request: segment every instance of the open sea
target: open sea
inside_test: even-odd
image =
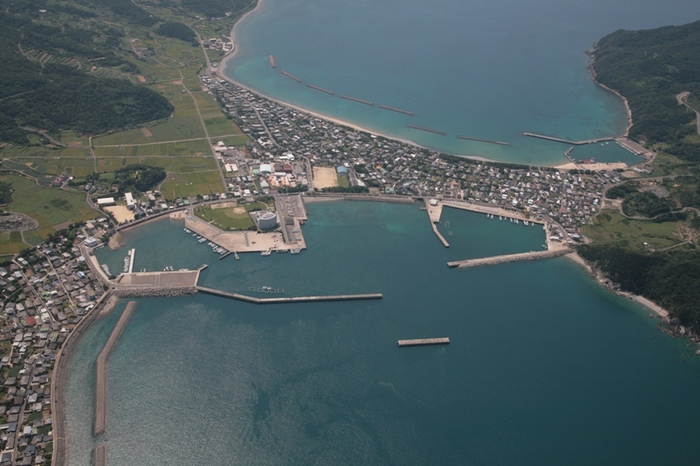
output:
[[[700,454],[700,361],[685,343],[660,333],[648,311],[599,287],[581,268],[565,258],[460,270],[446,268],[446,261],[543,249],[543,229],[489,219],[484,215],[445,208],[440,228],[452,247],[444,249],[431,230],[426,213],[414,205],[342,202],[309,204],[309,222],[303,227],[308,249],[300,254],[247,255],[221,260],[174,221],[156,221],[123,233],[127,244],[119,251],[100,250],[97,257],[118,275],[128,248],[136,248],[135,270],[195,268],[206,262],[201,285],[257,295],[249,290],[271,285],[287,296],[381,292],[383,300],[260,306],[200,294],[184,298],[143,299],[108,360],[107,434],[93,438],[94,362],[124,306],[99,319],[80,339],[69,360],[66,394],[68,465],[90,466],[92,447],[106,442],[109,466],[154,465],[461,464],[474,465],[695,465]],[[584,51],[602,36],[619,28],[633,29],[685,23],[700,18],[700,2],[689,0],[494,1],[420,0],[265,0],[235,31],[239,52],[225,74],[273,98],[436,149],[512,162],[554,165],[564,162],[564,145],[522,137],[522,130],[575,139],[618,134],[626,127],[621,100],[591,83]],[[292,81],[269,67],[268,54],[274,54],[279,67],[308,82],[343,94],[416,112],[413,118],[322,94]],[[627,160],[628,153],[612,144],[577,148],[572,155],[606,161]],[[453,343],[437,347],[397,348],[396,340],[445,336]],[[511,142],[507,146],[461,141],[457,135]],[[408,129],[407,122],[447,132],[443,137]]]
[[[592,82],[586,53],[598,39],[618,29],[638,29],[685,23],[700,19],[700,1],[687,0],[416,0],[262,0],[259,10],[245,18],[236,28],[237,55],[230,61],[223,74],[265,95],[381,133],[449,153],[483,156],[500,161],[542,165],[556,165],[567,162],[563,155],[567,145],[524,137],[524,131],[578,140],[621,135],[626,127],[626,114],[622,100]],[[614,144],[593,149],[576,148],[571,156],[606,162],[636,162],[640,159]],[[336,92],[335,97],[316,91],[281,74],[279,70],[287,71],[305,82]],[[459,135],[512,143],[506,146],[457,139]],[[378,108],[379,103],[416,113],[413,117]],[[446,137],[409,128],[406,123],[446,132]],[[372,107],[339,98],[342,94],[376,103]],[[267,57],[274,54],[279,69],[272,69]]]
[[[94,362],[124,306],[99,319],[82,337],[69,361],[66,414],[70,465],[89,465],[92,446],[105,441],[110,465],[226,465],[363,464],[586,465],[695,464],[699,454],[700,362],[684,344],[660,333],[646,310],[599,287],[582,269],[566,258],[462,270],[446,268],[446,261],[542,249],[543,229],[488,218],[481,214],[445,209],[441,229],[452,246],[446,250],[431,231],[426,213],[414,205],[351,202],[311,203],[304,231],[309,249],[299,254],[244,254],[222,260],[184,231],[182,222],[162,220],[125,232],[126,246],[118,251],[99,250],[99,260],[120,264],[127,248],[136,247],[136,268],[195,267],[207,262],[201,284],[248,294],[251,287],[271,286],[289,295],[383,292],[383,300],[259,306],[200,294],[185,298],[143,299],[108,360],[107,434],[93,439]],[[398,348],[396,339],[450,336],[449,346]]]

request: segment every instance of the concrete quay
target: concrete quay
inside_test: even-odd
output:
[[[544,224],[544,220],[529,218],[521,212],[513,211],[500,207],[481,204],[467,201],[453,200],[443,200],[438,203],[444,206],[486,214],[495,215],[505,218],[524,221],[537,224]]]
[[[95,403],[95,411],[94,434],[96,436],[102,435],[106,429],[106,364],[107,358],[124,330],[138,303],[131,301],[127,305],[104,347],[97,359],[96,364],[96,380]]]
[[[433,231],[438,238],[440,240],[444,247],[449,248],[450,246],[446,239],[442,236],[437,227],[438,222],[439,223],[442,211],[442,205],[439,201],[436,205],[431,205],[429,199],[424,199],[425,206],[431,222],[431,227]]]
[[[495,265],[505,263],[523,261],[530,261],[547,259],[562,256],[574,251],[568,248],[557,249],[557,250],[533,252],[495,256],[483,258],[447,262],[448,267],[453,268],[457,267],[462,269],[488,265]]]
[[[123,298],[156,297],[172,297],[185,296],[194,294],[198,291],[195,286],[190,286],[186,287],[141,287],[115,288],[113,291],[114,295]]]
[[[293,297],[277,298],[257,298],[236,293],[232,293],[220,290],[198,286],[195,288],[200,292],[213,295],[237,300],[257,304],[270,304],[293,303],[318,302],[335,301],[364,300],[383,299],[382,293],[362,294],[338,295],[316,296]]]

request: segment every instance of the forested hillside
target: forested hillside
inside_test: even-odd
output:
[[[686,136],[697,135],[694,113],[678,103],[676,96],[683,92],[691,92],[691,99],[700,97],[700,62],[697,57],[700,50],[700,21],[682,26],[665,27],[653,30],[633,31],[618,30],[600,40],[594,53],[594,69],[599,82],[619,92],[627,98],[632,111],[634,123],[630,133],[632,137],[645,140],[649,143],[663,143],[667,145],[667,151],[685,160],[700,164],[700,144]]]

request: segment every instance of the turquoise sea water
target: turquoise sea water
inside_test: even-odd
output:
[[[309,204],[309,223],[303,228],[309,249],[298,255],[280,254],[265,257],[249,254],[220,261],[184,234],[180,222],[158,221],[127,233],[127,248],[136,247],[140,267],[160,269],[183,251],[183,266],[211,265],[202,278],[204,285],[244,291],[250,286],[268,285],[285,289],[285,295],[382,292],[385,299],[376,301],[259,306],[203,295],[168,299],[143,299],[109,359],[107,435],[108,465],[274,464],[529,464],[694,464],[698,455],[700,368],[690,349],[660,333],[643,309],[600,288],[580,268],[565,258],[463,270],[446,268],[447,260],[540,249],[542,229],[488,219],[483,215],[446,209],[442,220],[450,220],[451,248],[444,248],[431,231],[426,213],[414,206],[351,202]],[[80,340],[70,360],[66,393],[70,465],[90,465],[95,359],[124,306],[97,322]],[[450,346],[398,349],[396,339],[450,336]],[[164,259],[160,244],[176,244]]]
[[[529,164],[554,165],[566,162],[560,144],[523,137],[523,130],[575,140],[622,134],[627,123],[622,100],[595,85],[587,68],[588,58],[584,51],[603,36],[621,28],[635,29],[685,23],[700,18],[700,3],[693,0],[593,0],[582,2],[551,0],[466,1],[462,0],[263,0],[259,10],[243,20],[235,30],[239,52],[224,71],[226,75],[266,95],[323,114],[350,122],[377,132],[414,141],[420,145],[452,153],[485,156],[496,160]],[[585,158],[594,157],[599,161],[635,161],[624,149],[613,151],[595,146]],[[336,92],[336,97],[321,93],[289,79],[270,67],[268,57],[274,54],[279,67],[304,81]],[[414,118],[338,98],[342,94],[415,112]],[[457,135],[510,142],[510,147],[460,140]],[[406,128],[406,123],[445,131],[447,137]]]

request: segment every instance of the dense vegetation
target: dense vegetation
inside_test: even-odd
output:
[[[695,122],[695,113],[679,103],[677,97],[681,93],[690,92],[689,104],[700,102],[700,63],[697,59],[700,49],[700,21],[686,25],[642,31],[618,31],[600,40],[594,53],[594,69],[599,82],[619,92],[627,98],[632,111],[634,124],[629,134],[681,159],[685,174],[663,183],[671,193],[670,197],[660,198],[651,192],[640,192],[640,183],[634,181],[608,189],[606,196],[611,199],[623,199],[623,209],[626,215],[650,217],[652,222],[680,222],[678,229],[699,228],[700,222],[695,212],[678,210],[682,207],[700,207],[700,145]],[[624,241],[612,244],[596,244],[579,247],[581,256],[594,263],[624,290],[645,296],[666,308],[685,325],[700,332],[700,253],[692,243],[687,247],[660,252],[634,251]]]
[[[9,183],[0,182],[0,205],[4,205],[9,204],[12,200],[12,189]]]
[[[688,25],[641,31],[617,31],[600,40],[594,53],[594,67],[598,81],[619,92],[627,98],[634,117],[634,124],[629,135],[653,143],[668,144],[667,151],[685,160],[700,163],[700,146],[684,138],[697,132],[694,113],[678,103],[676,97],[679,93],[690,92],[694,96],[700,95],[700,62],[697,58],[700,47],[700,21]]]
[[[257,0],[182,0],[181,4],[185,9],[202,14],[208,17],[223,17],[228,13],[239,12],[244,9],[254,6]]]
[[[28,50],[34,49],[60,56],[82,57],[85,61],[96,60],[103,66],[122,66],[128,71],[133,71],[133,66],[113,53],[123,39],[122,33],[107,24],[98,30],[76,29],[69,24],[57,27],[32,19],[31,14],[16,11],[16,4],[0,3],[0,61],[4,64],[0,77],[0,141],[18,144],[28,144],[27,133],[22,127],[36,128],[56,132],[60,129],[69,129],[88,134],[97,134],[168,116],[174,109],[166,98],[147,88],[135,85],[125,80],[97,78],[66,64],[40,63],[22,55]],[[28,4],[40,7],[44,2],[29,0]]]
[[[176,22],[172,21],[161,24],[157,29],[156,32],[164,36],[178,39],[196,44],[195,35],[194,31],[186,25],[180,22]]]
[[[578,253],[586,259],[593,262],[624,290],[647,297],[667,309],[685,325],[700,332],[700,251],[682,251],[653,254],[643,254],[608,246],[581,246]]]
[[[143,165],[130,165],[120,169],[115,172],[115,181],[119,187],[118,195],[121,196],[123,193],[132,191],[145,192],[153,189],[161,183],[167,177],[167,173],[162,168]]]

